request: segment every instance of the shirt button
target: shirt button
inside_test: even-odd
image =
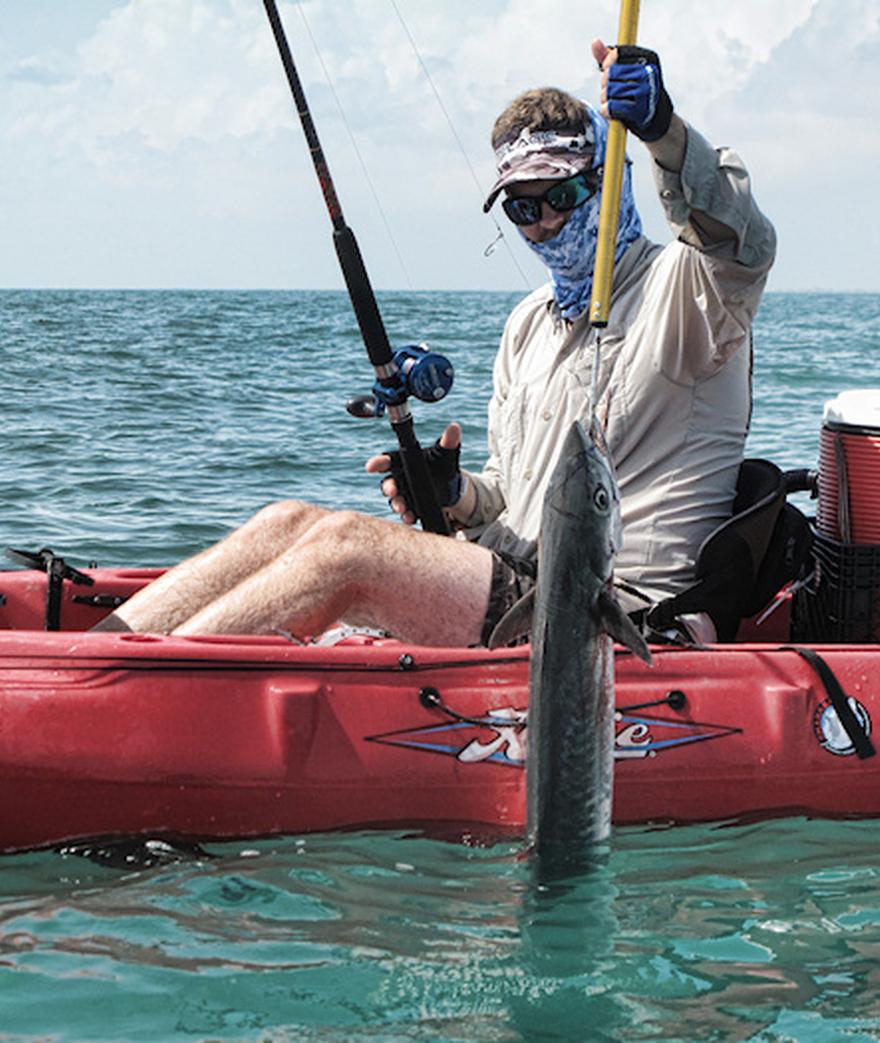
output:
[[[532,475],[532,471],[531,469],[527,469],[524,473],[523,478],[527,481],[531,480]]]
[[[673,190],[669,189],[665,189],[660,192],[662,198],[667,200],[673,198],[674,194]]]
[[[543,421],[549,421],[552,417],[553,413],[549,409],[544,411],[543,416]]]

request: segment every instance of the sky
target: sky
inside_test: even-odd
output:
[[[338,288],[342,286],[322,199],[261,0],[0,0],[0,287],[143,288]],[[279,7],[347,221],[356,234],[376,288],[525,290],[544,281],[542,270],[503,215],[483,216],[480,203],[494,176],[488,137],[494,118],[517,93],[550,83],[597,102],[600,78],[589,52],[592,38],[615,39],[619,5],[602,0],[574,5],[564,0],[281,0]],[[779,251],[770,290],[880,290],[880,192],[880,0],[642,0],[638,41],[658,51],[676,110],[715,144],[733,146],[747,163],[758,202],[778,227]],[[663,243],[671,237],[656,198],[645,148],[631,138],[636,194],[647,234]]]

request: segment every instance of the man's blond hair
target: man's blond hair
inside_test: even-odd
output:
[[[515,98],[500,115],[494,125],[491,137],[492,148],[496,149],[502,144],[516,139],[523,130],[551,130],[575,134],[584,133],[591,124],[585,105],[568,93],[553,87],[544,87],[529,90]]]

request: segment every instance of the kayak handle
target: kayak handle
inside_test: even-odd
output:
[[[49,548],[43,548],[37,552],[22,551],[6,547],[5,554],[8,559],[16,563],[45,572],[47,576],[45,627],[46,631],[58,631],[60,627],[63,582],[66,578],[75,584],[93,586],[94,579],[69,565]]]
[[[687,696],[682,690],[670,690],[663,698],[640,703],[617,707],[618,713],[627,713],[639,710],[661,706],[667,706],[672,709],[678,711],[683,710],[687,704]]]

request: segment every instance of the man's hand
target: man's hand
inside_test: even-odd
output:
[[[461,438],[461,427],[457,422],[450,423],[435,445],[423,450],[438,502],[441,507],[453,509],[458,504],[463,492],[463,478],[459,466]],[[419,519],[411,502],[411,494],[408,488],[399,451],[394,450],[370,458],[366,464],[366,472],[389,475],[380,482],[382,493],[388,498],[390,507],[407,524],[413,524]]]
[[[598,38],[592,45],[592,54],[603,71],[600,112],[607,118],[620,120],[628,130],[645,142],[654,142],[663,137],[669,129],[673,113],[671,100],[664,87],[660,60],[656,52],[636,46],[619,46],[610,49]]]
[[[661,137],[651,140],[643,139],[655,162],[667,171],[681,171],[687,144],[687,125],[672,109],[668,96],[663,89],[663,95],[669,104],[667,128]],[[592,42],[592,54],[603,71],[600,105],[600,112],[607,118],[621,118],[613,97],[613,89],[609,92],[609,84],[613,79],[612,68],[627,68],[621,61],[618,48],[608,48],[602,40],[597,39]],[[631,130],[626,119],[621,119]],[[638,67],[629,64],[630,69]]]

